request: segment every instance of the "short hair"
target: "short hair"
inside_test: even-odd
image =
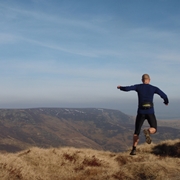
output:
[[[143,74],[142,77],[143,82],[145,79],[150,79],[150,76],[147,74]]]

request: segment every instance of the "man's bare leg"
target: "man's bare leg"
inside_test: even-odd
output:
[[[139,136],[136,134],[134,134],[133,139],[133,147],[136,147],[139,141]]]
[[[136,147],[139,141],[139,136],[136,134],[134,134],[133,137],[133,145],[132,150],[130,154],[131,155],[136,155]]]

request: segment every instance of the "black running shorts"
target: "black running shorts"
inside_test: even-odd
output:
[[[139,135],[141,130],[141,128],[145,120],[147,120],[150,126],[151,127],[156,129],[157,131],[157,122],[156,118],[154,114],[138,114],[136,118],[135,126],[135,130],[134,134],[135,134]]]

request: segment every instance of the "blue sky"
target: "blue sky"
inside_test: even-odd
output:
[[[124,93],[116,89],[117,85],[130,85],[141,83],[141,76],[145,73],[149,73],[151,77],[151,84],[157,86],[161,89],[169,96],[170,102],[169,107],[161,107],[161,113],[164,111],[170,113],[177,108],[177,105],[180,101],[179,95],[180,85],[180,41],[180,0],[86,0],[30,0],[26,1],[22,0],[0,0],[0,81],[1,85],[0,92],[0,108],[20,108],[43,107],[95,107],[117,109],[129,114],[136,114],[137,97],[135,92]],[[155,96],[158,106],[163,106],[161,98]]]

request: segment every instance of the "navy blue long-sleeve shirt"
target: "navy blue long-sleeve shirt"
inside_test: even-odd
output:
[[[135,84],[137,85],[127,86],[122,86],[121,85],[120,90],[125,91],[136,91],[138,95],[138,111],[136,111],[140,114],[154,114],[154,109],[153,107],[148,109],[144,109],[140,108],[140,105],[144,102],[148,102],[153,103],[153,100],[154,94],[158,94],[164,101],[165,104],[168,104],[169,102],[167,95],[161,90],[157,87],[153,86],[149,84]]]

